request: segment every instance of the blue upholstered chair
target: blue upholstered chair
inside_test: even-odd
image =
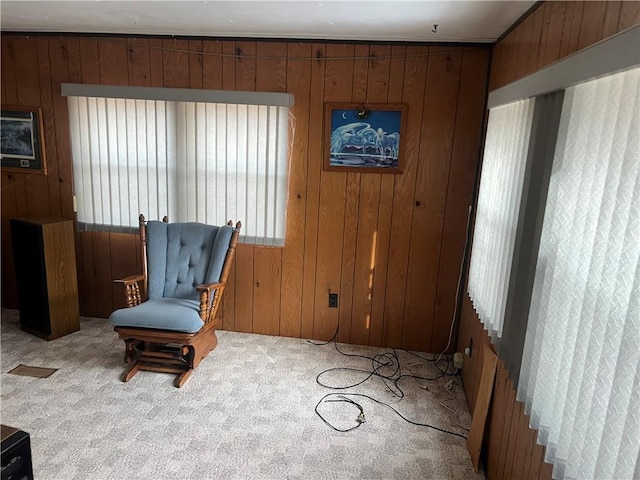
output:
[[[182,387],[201,360],[218,344],[215,332],[218,307],[225,287],[228,274],[235,255],[235,248],[241,225],[239,221],[234,228],[231,221],[227,225],[219,227],[195,223],[167,223],[166,217],[162,222],[154,221],[145,222],[144,216],[140,214],[140,234],[144,272],[115,282],[124,284],[128,307],[114,311],[110,317],[111,322],[125,344],[125,360],[129,365],[122,380],[127,382],[140,370],[174,373],[179,374],[174,385]]]

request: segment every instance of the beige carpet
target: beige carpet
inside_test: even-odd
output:
[[[146,478],[151,479],[479,479],[484,476],[473,472],[464,439],[405,422],[390,409],[361,397],[352,397],[364,410],[366,422],[349,433],[332,431],[314,412],[317,402],[330,391],[316,383],[316,376],[321,370],[342,366],[370,369],[371,361],[339,355],[333,345],[313,346],[303,340],[219,331],[219,344],[181,390],[172,386],[174,376],[142,371],[129,383],[121,383],[123,345],[105,319],[81,319],[81,331],[50,342],[20,331],[17,311],[2,311],[1,351],[1,422],[31,433],[34,473],[37,480]],[[369,379],[360,386],[342,391],[368,395],[392,405],[408,419],[464,434],[459,425],[471,424],[458,377],[450,395],[443,387],[448,378],[429,383],[426,391],[410,378],[400,380],[406,396],[399,402],[378,378]],[[318,409],[338,428],[351,428],[358,414],[357,406],[344,402],[322,404]],[[52,377],[42,379],[6,373],[20,364],[59,369]],[[336,387],[363,380],[363,373],[331,372],[322,378]],[[342,345],[343,350],[372,356],[385,350]],[[438,374],[433,367],[415,366],[410,369],[425,376]],[[416,363],[416,358],[402,352],[400,357],[404,364]]]

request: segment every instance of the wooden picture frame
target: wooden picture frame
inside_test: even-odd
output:
[[[43,174],[47,174],[42,111],[40,107],[2,106],[0,114],[0,165],[3,170]]]
[[[405,138],[405,125],[407,117],[407,106],[402,104],[367,104],[345,103],[326,103],[324,115],[325,140],[324,169],[330,171],[370,173],[402,173],[402,154],[404,153],[403,142]]]

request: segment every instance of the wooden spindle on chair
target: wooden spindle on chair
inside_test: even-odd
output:
[[[217,289],[213,291],[213,297],[211,300],[211,304],[207,313],[208,322],[209,321],[214,321],[213,314],[215,311],[216,313],[217,300],[219,296],[224,289],[224,286],[222,286],[217,288]]]
[[[147,245],[146,224],[144,215],[140,213],[139,218],[139,232],[141,241],[142,257],[143,276],[144,276],[143,282],[145,295],[148,295],[148,283],[147,260]],[[138,297],[140,296],[139,289],[138,290]],[[142,302],[139,298],[138,303]]]
[[[142,303],[142,300],[140,290],[138,283],[137,283],[133,285],[133,289],[135,305]]]
[[[205,319],[201,317],[204,322],[207,323],[209,315],[208,307],[209,301],[209,292],[205,291],[201,292],[200,299],[200,312],[208,312],[204,315]]]
[[[134,294],[133,290],[131,285],[127,285],[126,288],[126,302],[128,307],[132,307],[135,305]]]
[[[238,221],[235,226],[230,243],[230,245],[225,262],[223,270],[221,273],[220,280],[221,283],[225,284],[230,271],[231,265],[235,256],[237,240],[242,225],[240,221]],[[227,226],[233,226],[232,219],[227,222]]]

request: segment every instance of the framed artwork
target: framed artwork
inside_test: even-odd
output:
[[[401,173],[405,120],[407,116],[407,106],[400,104],[373,104],[327,103],[325,107],[325,158],[324,169],[332,171],[347,171],[387,173]]]
[[[0,164],[2,169],[16,171],[46,174],[46,162],[42,114],[41,109],[33,107],[16,107],[2,106],[0,114]]]

